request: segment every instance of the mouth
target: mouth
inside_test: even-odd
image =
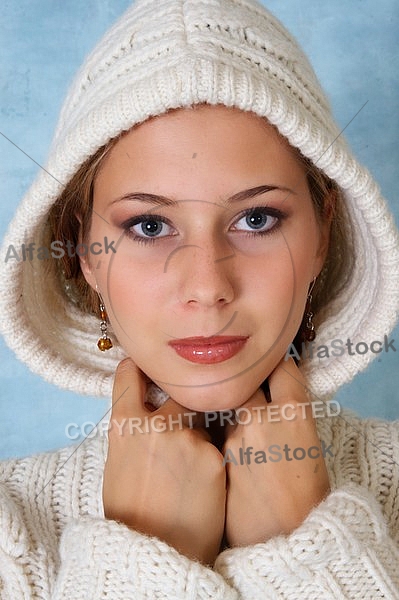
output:
[[[181,357],[191,362],[203,364],[213,364],[225,361],[231,358],[241,351],[247,341],[249,336],[217,336],[205,337],[200,336],[173,340],[168,343],[176,352]]]

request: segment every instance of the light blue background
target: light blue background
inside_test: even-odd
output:
[[[366,106],[345,132],[358,158],[367,165],[379,182],[399,223],[397,183],[399,159],[399,53],[397,33],[399,29],[399,3],[395,0],[335,0],[331,2],[315,0],[270,0],[265,3],[296,36],[308,54],[330,98],[338,122],[343,128],[367,100]],[[100,36],[130,3],[126,0],[68,0],[14,0],[2,2],[0,52],[1,119],[0,131],[40,163],[44,163],[61,103],[74,73]],[[99,420],[108,407],[108,401],[76,396],[45,383],[18,362],[0,339],[0,457],[18,456],[73,443],[65,435],[66,424]],[[399,327],[392,335],[397,340],[398,352],[385,354],[338,395],[339,402],[365,415],[399,418]],[[17,148],[0,136],[0,237],[4,233],[18,203],[39,168]]]

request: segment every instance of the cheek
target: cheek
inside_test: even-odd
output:
[[[310,214],[308,227],[298,227],[283,234],[278,232],[267,253],[247,261],[246,266],[242,271],[242,288],[253,313],[257,315],[258,321],[264,332],[263,336],[266,343],[272,343],[278,338],[282,337],[290,343],[295,335],[301,322],[309,286],[314,276],[317,272],[316,259],[319,236],[317,226],[312,224]]]
[[[298,219],[287,238],[292,259],[293,267],[295,271],[295,277],[299,285],[304,279],[308,286],[317,273],[319,247],[321,233],[313,209],[310,205],[303,213],[302,218]]]
[[[158,309],[162,301],[162,293],[160,285],[160,276],[158,269],[138,264],[133,260],[118,256],[112,262],[109,266],[107,276],[107,287],[109,300],[112,311],[123,323],[126,319],[126,323],[133,322],[137,325],[151,317],[155,321]]]
[[[94,216],[90,236],[90,244],[93,240],[104,239],[113,240],[115,251],[104,252],[92,262],[91,267],[93,275],[105,299],[107,299],[108,311],[131,317],[139,312],[144,313],[150,309],[153,302],[159,294],[159,283],[162,279],[163,265],[162,256],[151,255],[151,260],[148,259],[148,252],[132,252],[132,242],[123,235],[118,229],[104,223]]]
[[[312,273],[314,258],[314,245],[311,239],[309,244],[296,236],[282,235],[279,231],[273,241],[267,244],[267,250],[261,254],[251,256],[241,260],[237,260],[237,274],[243,292],[248,298],[252,298],[269,310],[278,311],[279,309],[283,311],[288,302],[294,299],[297,293],[307,287],[312,278]]]

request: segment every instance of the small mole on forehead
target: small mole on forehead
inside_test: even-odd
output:
[[[193,159],[196,158],[197,154],[198,153],[193,153],[192,157]]]

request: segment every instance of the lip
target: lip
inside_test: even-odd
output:
[[[244,346],[249,336],[214,336],[208,337],[198,336],[187,338],[179,339],[168,342],[169,344],[176,352],[180,356],[191,362],[203,364],[213,364],[225,361],[236,355]]]

